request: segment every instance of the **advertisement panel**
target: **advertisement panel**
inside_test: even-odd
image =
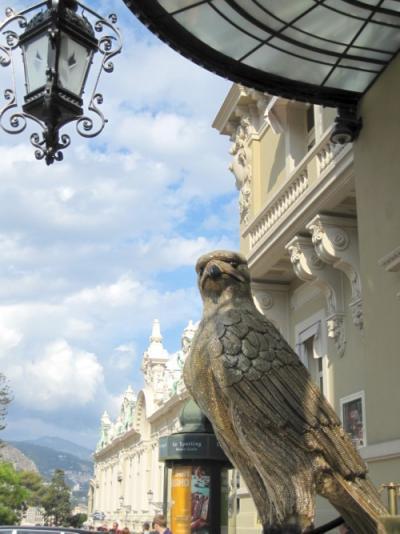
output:
[[[174,466],[172,470],[171,489],[171,529],[174,534],[209,534],[210,528],[210,518],[209,513],[211,473],[208,467],[198,465],[193,466]]]
[[[191,490],[192,468],[191,466],[174,466],[172,470],[171,486],[171,529],[174,534],[190,534],[191,514]]]

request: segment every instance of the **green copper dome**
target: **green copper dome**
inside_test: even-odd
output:
[[[204,414],[203,414],[198,406],[191,398],[185,405],[182,410],[180,417],[180,422],[182,426],[181,432],[186,433],[186,432],[193,433],[213,433],[213,429],[211,424]]]

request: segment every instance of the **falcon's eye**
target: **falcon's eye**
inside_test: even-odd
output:
[[[235,268],[239,267],[238,266],[238,262],[234,260],[230,260],[232,261],[229,261],[230,265]]]
[[[198,271],[198,272],[201,277],[204,271],[204,267],[200,267]]]

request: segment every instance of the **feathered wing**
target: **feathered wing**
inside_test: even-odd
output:
[[[254,308],[232,309],[215,318],[215,334],[208,342],[212,373],[230,402],[234,424],[252,454],[256,456],[264,470],[262,474],[271,492],[278,511],[283,516],[290,514],[291,508],[307,516],[313,513],[313,493],[315,483],[319,492],[330,499],[343,515],[348,516],[339,498],[334,503],[329,494],[340,490],[337,485],[327,481],[337,480],[339,485],[351,483],[356,492],[361,480],[365,482],[366,466],[342,428],[336,413],[324,397],[297,356],[274,326]],[[362,488],[370,493],[367,503],[367,512],[372,514],[383,513],[384,509],[372,485],[368,483],[366,488]]]

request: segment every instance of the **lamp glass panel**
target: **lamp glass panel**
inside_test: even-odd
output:
[[[308,83],[319,85],[322,83],[325,77],[331,70],[332,66],[301,59],[281,51],[265,45],[260,48],[248,56],[243,62],[248,65],[272,74],[299,81],[307,80]]]
[[[174,16],[175,20],[196,37],[216,50],[237,60],[259,45],[259,41],[243,33],[219,15],[216,11],[206,4],[202,4],[192,9],[184,11]]]
[[[59,82],[60,86],[81,97],[84,87],[84,83],[86,79],[86,75],[92,55],[92,50],[80,43],[74,40],[67,34],[63,32],[61,35],[60,49],[58,62]]]
[[[32,92],[46,84],[46,74],[48,58],[48,50],[49,40],[47,34],[37,36],[37,37],[27,42],[22,45],[24,57],[25,68],[27,88],[28,93]]]

